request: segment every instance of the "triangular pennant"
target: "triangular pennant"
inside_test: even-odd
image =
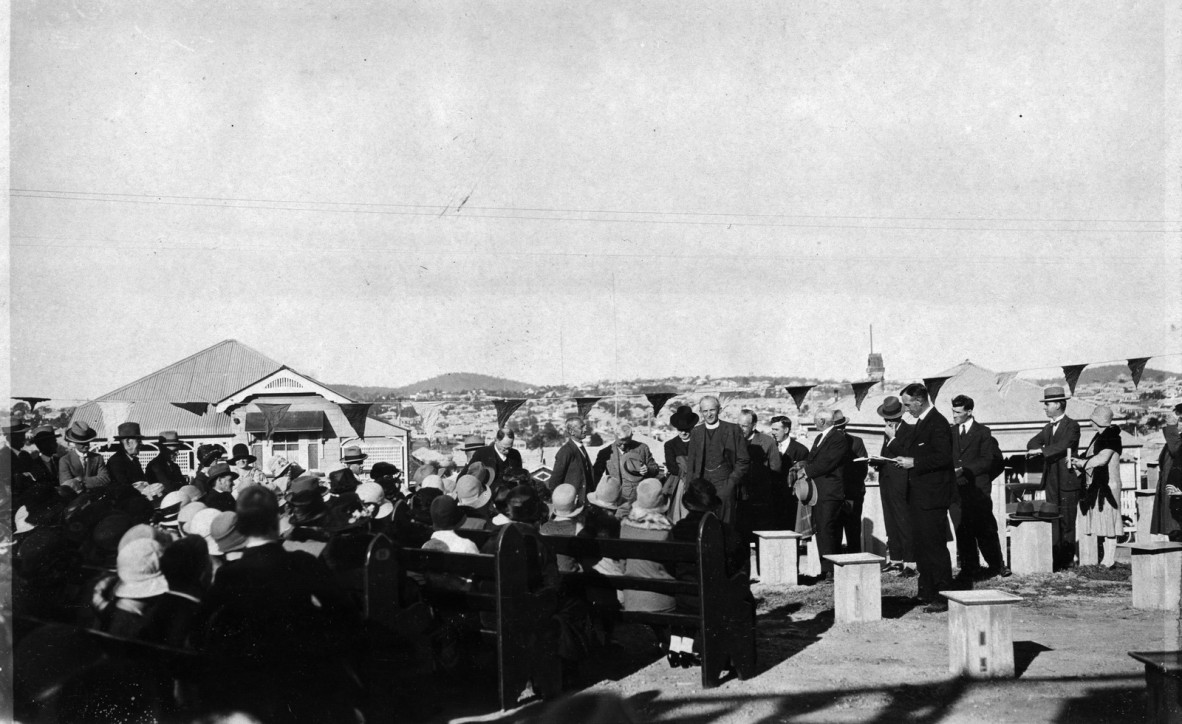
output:
[[[1087,366],[1086,362],[1085,364],[1065,365],[1062,367],[1063,373],[1071,394],[1074,395],[1075,389],[1082,372]]]
[[[1131,358],[1127,360],[1128,365],[1133,383],[1136,389],[1138,387],[1149,358]]]
[[[577,407],[577,413],[579,417],[584,418],[588,415],[593,408],[596,402],[603,398],[600,397],[577,397],[575,400]]]
[[[494,404],[497,414],[497,423],[498,429],[504,428],[512,414],[528,400],[524,399],[518,399],[508,399],[494,400]]]
[[[348,403],[338,405],[358,437],[364,438],[365,434],[366,419],[373,403]]]
[[[118,427],[129,420],[131,411],[135,403],[131,401],[96,401],[102,412],[104,434],[108,439],[117,434]]]
[[[290,407],[290,404],[263,404],[255,403],[264,417],[265,433],[266,439],[270,440],[279,422]]]
[[[800,410],[804,399],[810,390],[816,386],[814,385],[799,385],[797,386],[788,386],[784,388],[790,395],[794,401],[799,411]]]
[[[860,410],[861,405],[870,389],[880,381],[875,380],[864,381],[851,383],[853,390],[855,402],[855,407]]]
[[[431,438],[440,427],[442,422],[443,406],[447,403],[439,402],[420,402],[416,401],[413,404],[414,409],[420,417],[422,422],[422,429],[425,437]]]
[[[1017,371],[1009,371],[996,374],[995,382],[999,395],[1005,397],[1008,393],[1011,386],[1017,375]]]
[[[28,405],[30,413],[34,412],[36,407],[39,403],[49,401],[50,398],[35,397],[29,396],[13,396],[12,399],[23,401]]]
[[[186,411],[194,415],[201,416],[205,415],[211,403],[206,402],[172,402],[170,404]]]
[[[923,383],[928,391],[930,401],[934,405],[939,392],[943,385],[949,378],[947,375],[940,377],[929,377],[923,379]]]
[[[652,406],[653,410],[652,414],[654,419],[666,403],[671,399],[677,395],[677,393],[665,392],[660,393],[654,393],[646,394],[645,396]]]

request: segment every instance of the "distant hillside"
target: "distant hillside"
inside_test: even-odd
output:
[[[1081,374],[1079,384],[1115,382],[1122,378],[1126,380],[1131,379],[1127,365],[1121,364],[1111,364],[1085,368]],[[1171,377],[1177,377],[1178,373],[1147,368],[1143,371],[1142,382],[1160,382]],[[1061,375],[1056,378],[1039,379],[1035,381],[1041,384],[1052,384],[1063,379]]]
[[[424,391],[438,390],[444,394],[454,394],[477,390],[483,390],[488,393],[499,392],[521,392],[528,389],[535,389],[535,385],[507,379],[474,373],[449,373],[401,387],[363,386],[344,384],[331,384],[332,388],[356,400],[367,401],[405,397]]]

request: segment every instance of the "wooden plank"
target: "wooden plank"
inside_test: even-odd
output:
[[[865,564],[880,564],[885,561],[884,557],[868,553],[852,553],[848,554],[831,554],[823,557],[838,566],[853,566]]]
[[[1150,555],[1163,553],[1167,553],[1173,551],[1182,551],[1182,542],[1158,541],[1132,543],[1122,544],[1131,550],[1132,555]]]
[[[979,589],[966,591],[939,591],[940,595],[947,599],[967,606],[978,605],[1009,604],[1021,602],[1023,599],[1019,596],[994,589]]]
[[[1141,609],[1171,611],[1178,609],[1182,592],[1182,547],[1172,543],[1149,543],[1140,545],[1140,550],[1134,548],[1132,560],[1132,589],[1133,607]]]
[[[496,572],[495,556],[485,554],[468,554],[408,548],[400,548],[397,552],[398,562],[407,570],[421,572],[452,573],[471,578],[473,577],[491,579],[495,578]]]
[[[696,595],[698,591],[697,584],[673,579],[652,578],[629,576],[608,576],[594,572],[562,572],[562,580],[593,587],[599,587],[617,590],[635,590],[648,591],[673,595]]]
[[[572,536],[542,536],[542,539],[550,545],[556,553],[577,558],[585,557],[623,559],[631,558],[661,562],[690,562],[698,560],[698,552],[695,544],[682,542],[609,539]]]

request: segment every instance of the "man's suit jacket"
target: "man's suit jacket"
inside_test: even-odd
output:
[[[186,479],[178,464],[169,458],[166,453],[162,452],[150,461],[145,472],[148,483],[162,483],[168,493],[178,489],[186,484]]]
[[[958,485],[971,484],[976,486],[979,491],[988,496],[992,489],[993,471],[997,470],[1002,457],[999,446],[988,427],[974,420],[966,435],[960,435],[960,425],[951,425],[954,466],[962,469],[957,481]]]
[[[524,468],[520,452],[514,448],[508,450],[503,461],[492,445],[487,445],[474,450],[462,474],[467,472],[474,462],[480,462],[484,467],[494,469],[497,481],[503,480],[503,473],[510,468]]]
[[[755,482],[767,484],[783,478],[783,464],[777,443],[770,435],[761,432],[755,431],[748,443],[748,452],[750,459],[750,466],[747,478]]]
[[[735,489],[748,473],[750,462],[747,444],[741,429],[737,424],[721,420],[715,434],[721,436],[724,460],[731,466],[731,472],[724,484],[720,485],[716,484],[718,495],[725,500],[729,499]],[[689,442],[689,449],[687,466],[688,470],[687,477],[691,480],[705,477],[705,450],[707,431],[703,422],[693,428]]]
[[[59,460],[59,482],[64,484],[73,479],[80,477],[83,489],[101,488],[109,484],[110,478],[105,462],[99,454],[91,451],[86,454],[86,460],[84,465],[76,450],[72,449]]]
[[[864,442],[861,437],[853,435],[846,434],[850,444],[842,470],[845,499],[859,501],[864,500],[866,488],[865,483],[869,468],[868,461],[855,462],[854,458],[866,458],[868,454]]]
[[[922,420],[918,421],[905,442],[902,456],[914,458],[914,467],[908,471],[908,495],[910,504],[924,510],[950,507],[956,489],[955,484],[951,430],[947,419],[933,407]]]
[[[1056,491],[1075,491],[1080,489],[1080,481],[1074,470],[1069,469],[1067,462],[1068,453],[1073,459],[1076,455],[1081,433],[1078,423],[1067,416],[1063,416],[1053,434],[1050,422],[1028,441],[1027,449],[1041,449],[1044,464],[1043,481],[1046,489]]]
[[[789,468],[796,463],[807,460],[809,452],[809,448],[794,438],[789,438],[789,443],[787,449],[781,453],[782,465],[782,471],[786,474]]]
[[[843,501],[845,497],[844,466],[847,460],[850,444],[847,434],[841,428],[831,428],[818,445],[816,440],[805,463],[805,473],[817,485],[820,501]]]
[[[119,449],[107,461],[107,469],[112,484],[127,485],[146,480],[146,476],[138,457],[133,458],[128,455],[125,450]]]
[[[592,467],[589,461],[579,449],[578,444],[569,439],[557,450],[551,477],[548,482],[548,486],[551,492],[559,485],[564,484],[572,485],[576,490],[580,501],[585,500],[587,494],[592,488]]]
[[[623,457],[615,452],[620,446],[614,441],[612,444],[601,449],[597,454],[592,469],[592,478],[597,485],[602,476],[606,474],[619,480],[623,481],[619,468]],[[659,472],[659,466],[655,461],[647,445],[634,440],[627,440],[623,446],[623,455],[628,455],[643,461],[648,472],[643,477],[655,477]]]
[[[893,463],[878,463],[876,467],[879,471],[881,477],[880,490],[889,489],[893,491],[901,491],[906,494],[907,487],[908,471]],[[907,445],[907,441],[914,429],[912,425],[902,422],[897,429],[894,438],[887,440],[885,434],[880,456],[892,459],[903,455]]]

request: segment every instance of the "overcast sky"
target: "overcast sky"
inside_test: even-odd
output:
[[[87,399],[229,337],[327,382],[400,385],[448,371],[482,372],[539,384],[617,377],[753,373],[862,378],[870,323],[892,379],[930,375],[967,358],[999,371],[1182,352],[1182,209],[1179,134],[1179,12],[1166,2],[730,3],[376,2],[240,3],[76,0],[14,3],[11,33],[11,382],[15,393]],[[1182,370],[1182,356],[1150,364]]]

